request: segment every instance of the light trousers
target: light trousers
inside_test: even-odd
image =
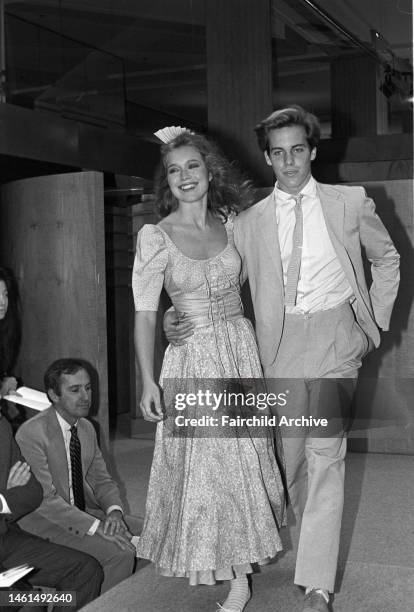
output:
[[[312,586],[333,592],[335,581],[343,507],[346,445],[346,426],[361,360],[369,345],[367,337],[356,321],[351,305],[347,303],[332,309],[311,314],[287,314],[280,346],[275,363],[265,371],[269,389],[288,390],[286,407],[276,409],[279,417],[326,419],[329,424],[325,427],[319,425],[313,428],[302,425],[281,427],[286,466],[286,479],[292,508],[300,525],[300,532],[296,562],[295,583],[304,586]]]

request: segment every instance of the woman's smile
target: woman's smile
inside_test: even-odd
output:
[[[189,202],[201,201],[207,194],[209,187],[209,173],[203,158],[197,149],[191,146],[186,145],[173,150],[169,153],[166,160],[167,168],[167,180],[172,193],[178,201]]]
[[[181,185],[180,186],[179,188],[183,191],[188,191],[193,189],[196,188],[198,183],[196,182],[191,182],[189,183],[185,183]]]

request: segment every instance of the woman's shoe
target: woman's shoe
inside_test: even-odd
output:
[[[244,574],[234,578],[230,582],[230,590],[227,597],[223,603],[224,604],[217,603],[218,607],[216,612],[243,612],[247,604],[251,597],[251,593],[248,581],[247,576]]]
[[[224,607],[219,603],[217,601],[217,605],[218,607],[216,611],[217,612],[243,612],[248,602],[248,600],[242,608],[238,607],[237,608],[233,607],[230,608]]]

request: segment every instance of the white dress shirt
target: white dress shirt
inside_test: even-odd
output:
[[[67,462],[69,477],[69,491],[70,501],[71,505],[74,505],[74,499],[72,483],[71,463],[70,452],[71,426],[56,410],[56,415],[63,434],[65,446]],[[87,535],[93,535],[96,531],[100,523],[100,520],[92,516],[90,517],[94,519],[90,529],[88,530]],[[108,508],[106,514],[108,515],[114,510],[118,510],[122,513],[123,511],[121,507],[117,505],[113,505]]]
[[[306,185],[301,191],[302,196],[303,226],[303,239],[301,265],[295,306],[287,308],[288,313],[310,313],[333,308],[353,297],[353,292],[336,254],[329,236],[320,200],[317,194],[315,181],[312,176]],[[286,287],[287,272],[292,251],[292,239],[296,219],[294,210],[295,200],[291,195],[279,189],[276,182],[274,194],[280,248],[284,281]]]
[[[0,512],[0,514],[11,514],[11,511],[6,501],[5,497],[1,494],[0,495],[0,501],[2,505]]]

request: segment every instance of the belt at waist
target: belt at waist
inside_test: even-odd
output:
[[[353,299],[348,299],[331,308],[322,310],[318,310],[314,312],[285,312],[285,317],[292,317],[290,318],[298,317],[304,319],[308,319],[316,317],[320,317],[323,318],[324,316],[336,311],[340,311],[343,309],[348,310],[353,307],[351,305],[355,300]]]
[[[243,316],[243,309],[239,293],[234,290],[219,292],[215,292],[208,295],[205,293],[193,293],[183,294],[172,299],[175,310],[187,314],[187,318],[197,327],[205,326],[227,321],[235,320]]]

